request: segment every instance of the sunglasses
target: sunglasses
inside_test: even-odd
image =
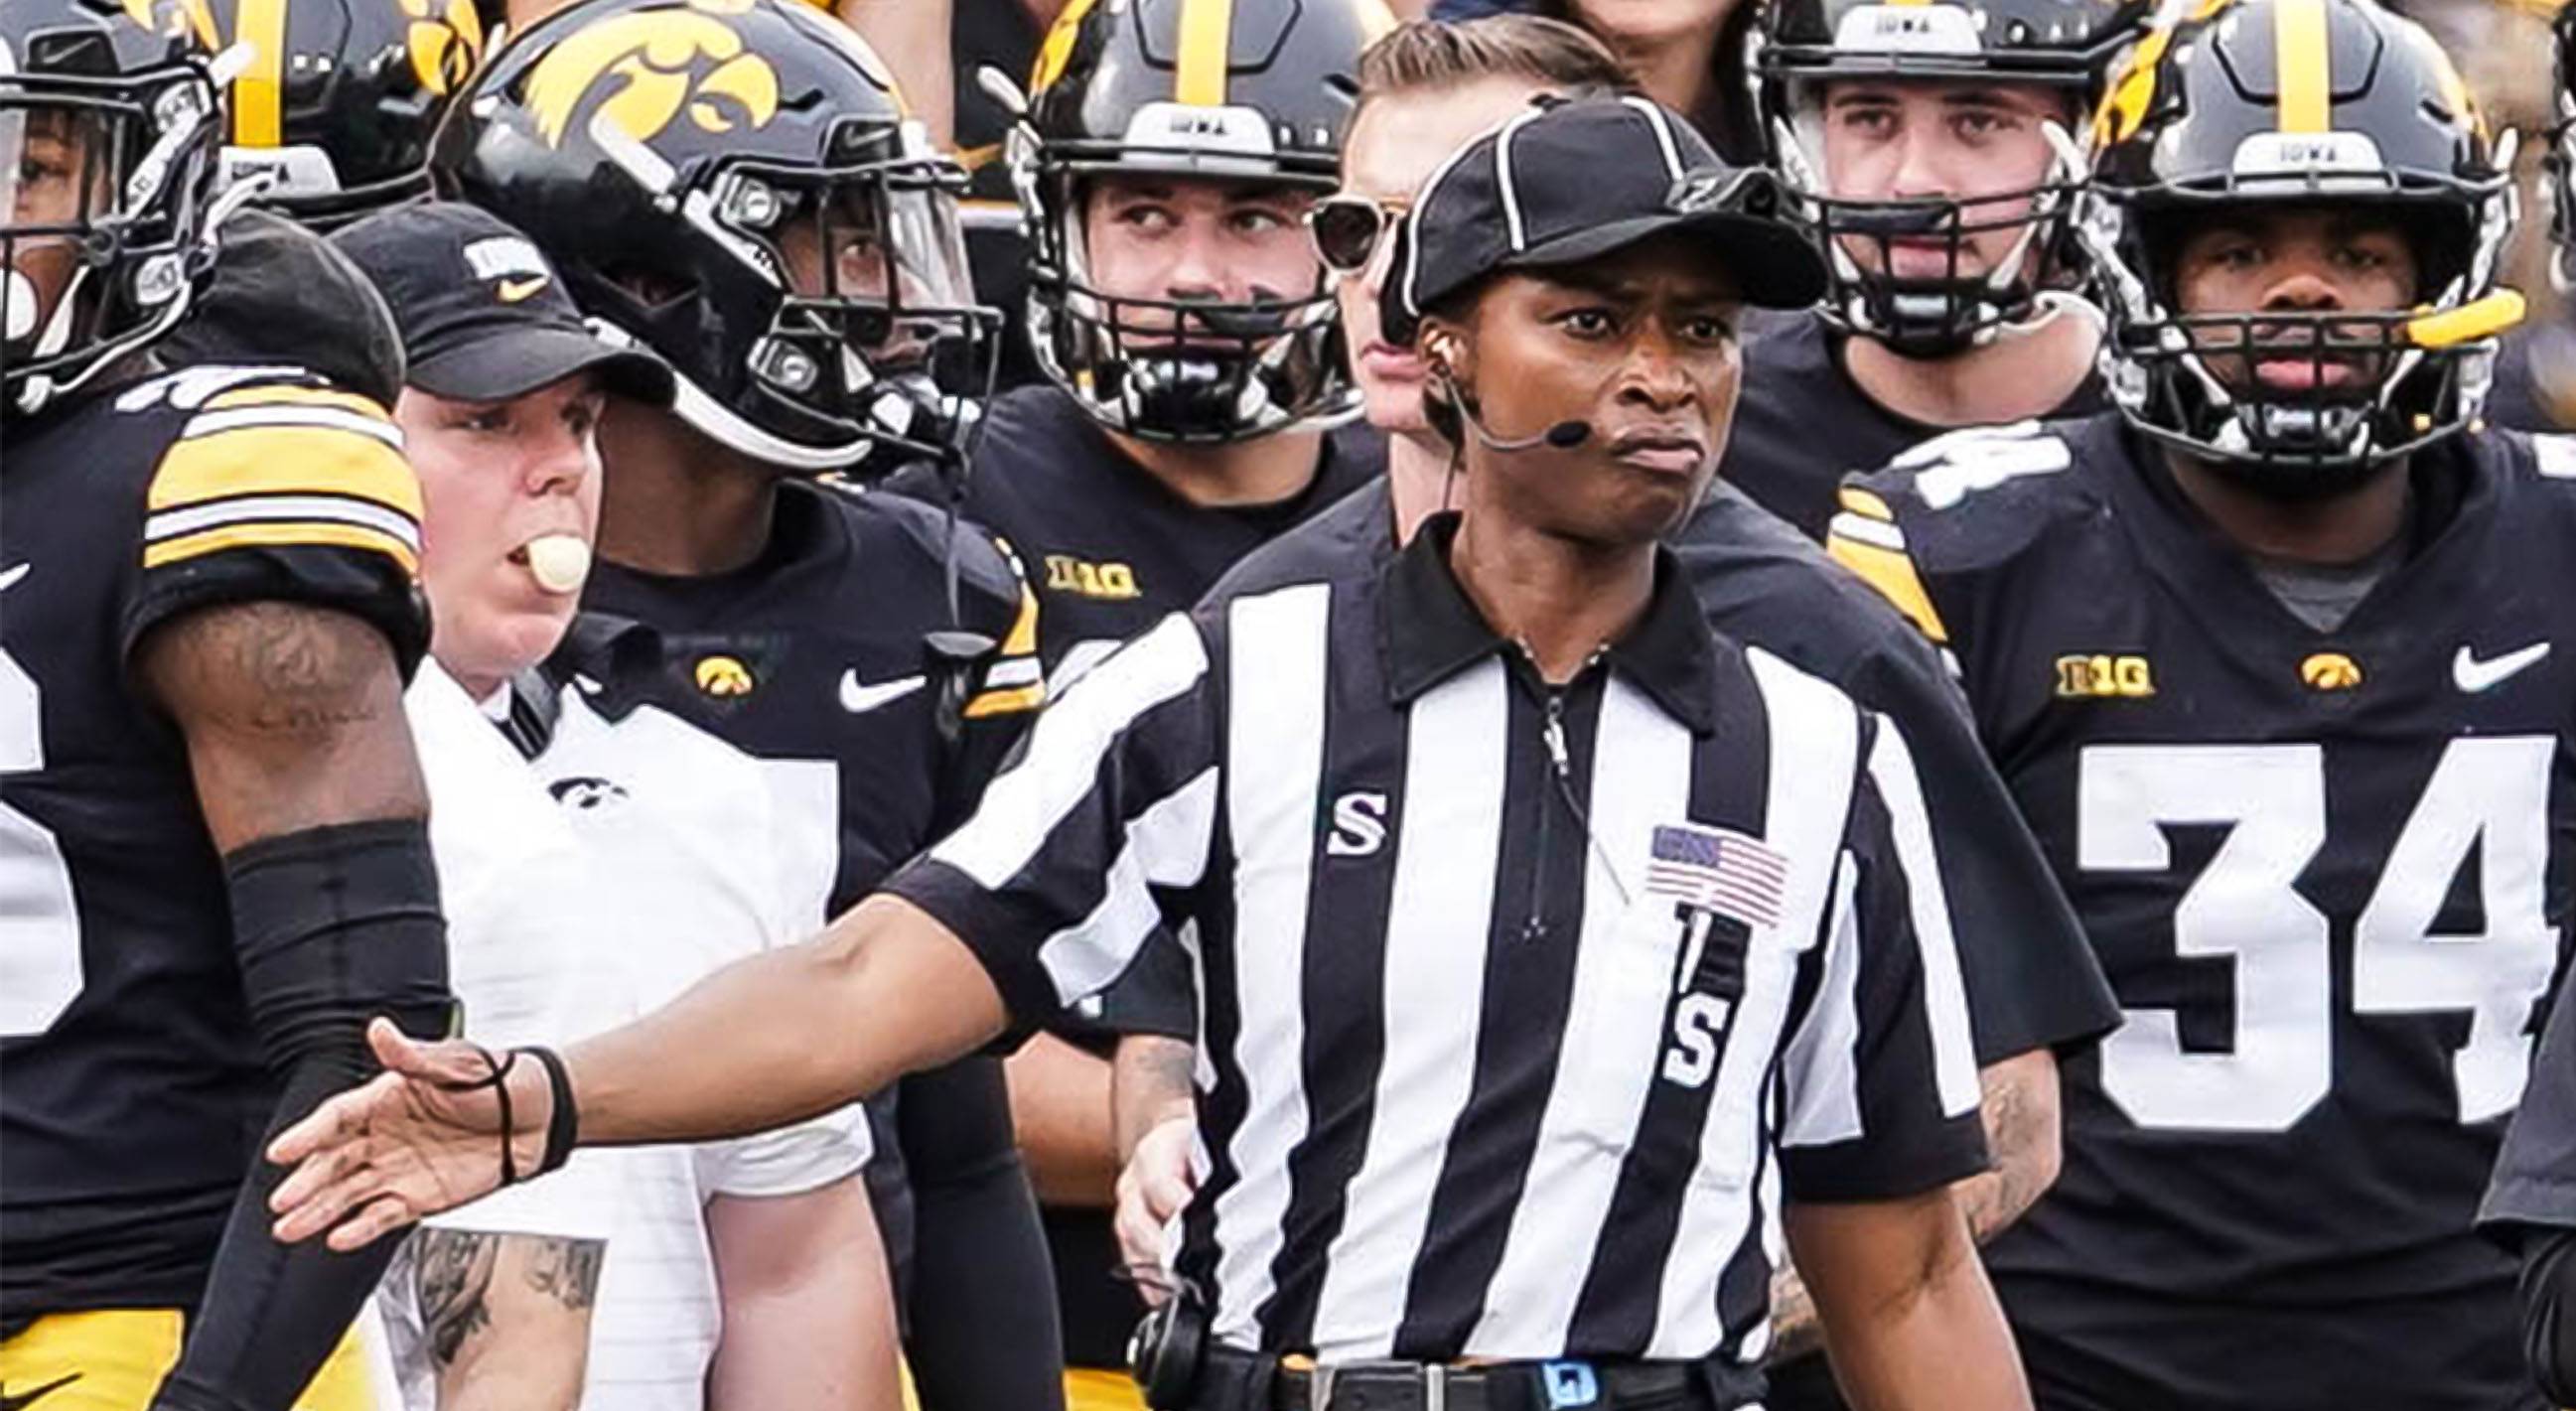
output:
[[[1357,275],[1365,271],[1389,230],[1405,216],[1409,203],[1400,199],[1338,194],[1315,201],[1308,209],[1305,217],[1312,241],[1324,266],[1338,275]]]

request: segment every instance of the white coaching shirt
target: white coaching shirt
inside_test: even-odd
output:
[[[565,1043],[661,1006],[707,973],[756,950],[806,938],[821,924],[833,865],[834,834],[800,825],[835,801],[830,773],[761,763],[662,712],[644,709],[610,723],[569,690],[542,754],[527,762],[452,679],[426,665],[407,700],[433,803],[432,839],[449,919],[452,981],[466,1008],[468,1032],[483,1044]],[[702,1210],[709,1197],[791,1195],[855,1176],[871,1154],[865,1119],[856,1107],[800,1125],[730,1142],[579,1153],[563,1171],[431,1220],[436,1227],[607,1239],[583,1407],[697,1411],[722,1322]],[[436,1404],[408,1259],[388,1275],[384,1305],[411,1408]]]

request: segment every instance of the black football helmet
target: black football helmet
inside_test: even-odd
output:
[[[1032,72],[1027,113],[1006,144],[1032,252],[1027,318],[1031,343],[1042,370],[1107,427],[1151,440],[1216,443],[1346,421],[1358,413],[1358,394],[1347,372],[1336,308],[1320,265],[1309,288],[1268,292],[1250,302],[1111,296],[1090,282],[1083,219],[1086,181],[1101,173],[1290,184],[1324,194],[1339,184],[1339,144],[1356,100],[1358,56],[1394,22],[1378,0],[1073,0],[1048,34]]]
[[[2496,334],[2520,319],[2521,296],[2497,287],[2498,261],[2517,217],[2509,140],[2498,149],[2451,60],[2419,25],[2364,0],[2202,0],[2197,9],[2154,30],[2127,62],[2095,119],[2095,176],[2078,225],[2110,323],[2103,358],[2115,403],[2139,430],[2282,497],[2333,493],[2376,465],[2458,430],[2476,418],[2490,386]],[[2388,211],[2409,235],[2419,269],[2417,306],[2389,312],[2256,310],[2179,314],[2176,261],[2191,230],[2211,217],[2246,205],[2342,202]],[[2227,386],[2208,366],[2213,350],[2246,346],[2315,358],[2318,367],[2306,390]],[[2329,378],[2327,364],[2359,372]]]
[[[1951,79],[2048,87],[2065,93],[2070,134],[2091,109],[2110,64],[2145,28],[2148,0],[1765,0],[1752,39],[1751,67],[1768,157],[1795,197],[1791,210],[1812,232],[1828,262],[1829,287],[1822,311],[1838,328],[1882,341],[1908,356],[1940,356],[2030,315],[2037,292],[2064,272],[2059,235],[2085,173],[2075,143],[2062,143],[2047,175],[2031,188],[1964,201],[1945,196],[1870,200],[1835,198],[1823,154],[1823,88],[1831,80],[1860,78]],[[1947,244],[1947,272],[1934,279],[1891,275],[1890,241],[1928,237]],[[1968,237],[2000,229],[2019,232],[2010,255],[1987,272],[1961,268]],[[1851,251],[1875,243],[1877,269],[1864,268]]]
[[[253,201],[317,229],[330,229],[388,206],[427,196],[429,141],[452,99],[464,90],[483,56],[485,33],[474,0],[194,0],[211,18],[226,42],[246,47],[249,64],[229,89],[225,181],[263,181]]]
[[[7,0],[0,4],[0,233],[0,415],[30,414],[160,337],[181,318],[213,266],[212,206],[221,115],[202,8],[168,0]]]
[[[431,168],[440,191],[481,205],[528,233],[555,261],[576,299],[607,336],[650,346],[679,373],[675,410],[701,433],[762,463],[794,471],[848,470],[870,456],[952,456],[957,403],[936,386],[942,369],[959,391],[999,316],[974,304],[956,212],[964,170],[932,150],[879,59],[845,26],[796,0],[586,0],[531,27],[497,54],[435,137]]]

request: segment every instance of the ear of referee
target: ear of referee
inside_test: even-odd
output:
[[[1739,307],[1810,303],[1823,275],[1809,246],[1773,217],[1769,179],[1723,166],[1679,118],[1641,99],[1536,109],[1453,154],[1419,196],[1389,277],[1390,325],[1419,338],[1469,436],[1455,503],[1391,561],[1174,615],[1108,659],[1047,709],[974,818],[815,940],[722,971],[664,1011],[536,1062],[379,1033],[390,1077],[328,1105],[271,1150],[301,1168],[280,1190],[281,1236],[353,1244],[561,1160],[572,1144],[717,1138],[806,1116],[1047,1017],[1118,978],[1158,923],[1194,940],[1201,987],[1200,1190],[1172,1233],[1187,1325],[1144,1370],[1155,1405],[1233,1411],[1746,1407],[1760,1396],[1773,1256],[1784,1233],[1819,1308],[1842,1381],[1860,1411],[2011,1411],[2029,1398],[1948,1184],[1983,1166],[1974,1057],[1929,825],[1901,735],[1821,681],[1710,632],[1659,539],[1705,489],[1733,411]]]

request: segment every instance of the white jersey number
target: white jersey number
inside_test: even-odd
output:
[[[2078,863],[2086,871],[2161,872],[2172,868],[2166,825],[2225,825],[2230,831],[2173,913],[2176,952],[2183,957],[2233,957],[2237,1013],[2231,1051],[2186,1052],[2172,1009],[2133,1009],[2103,1045],[2102,1082],[2112,1099],[2140,1126],[2253,1132],[2286,1131],[2329,1093],[2333,1076],[2333,979],[2329,921],[2295,887],[2326,838],[2324,752],[2318,745],[2089,746],[2079,760]],[[2461,1121],[2501,1116],[2519,1100],[2531,1042],[2524,1024],[2553,970],[2556,946],[2543,901],[2548,848],[2547,792],[2555,739],[2538,736],[2458,739],[2448,746],[2385,862],[2379,883],[2355,924],[2351,994],[2357,1015],[2467,1011],[2469,1033],[2452,1061]],[[2433,934],[2434,920],[2458,870],[2473,854],[2484,928],[2479,934]]]
[[[0,800],[0,1038],[42,1034],[66,1010],[84,985],[79,925],[67,864],[53,833]],[[5,795],[7,776],[44,766],[38,686],[10,655],[0,651],[0,795]]]

